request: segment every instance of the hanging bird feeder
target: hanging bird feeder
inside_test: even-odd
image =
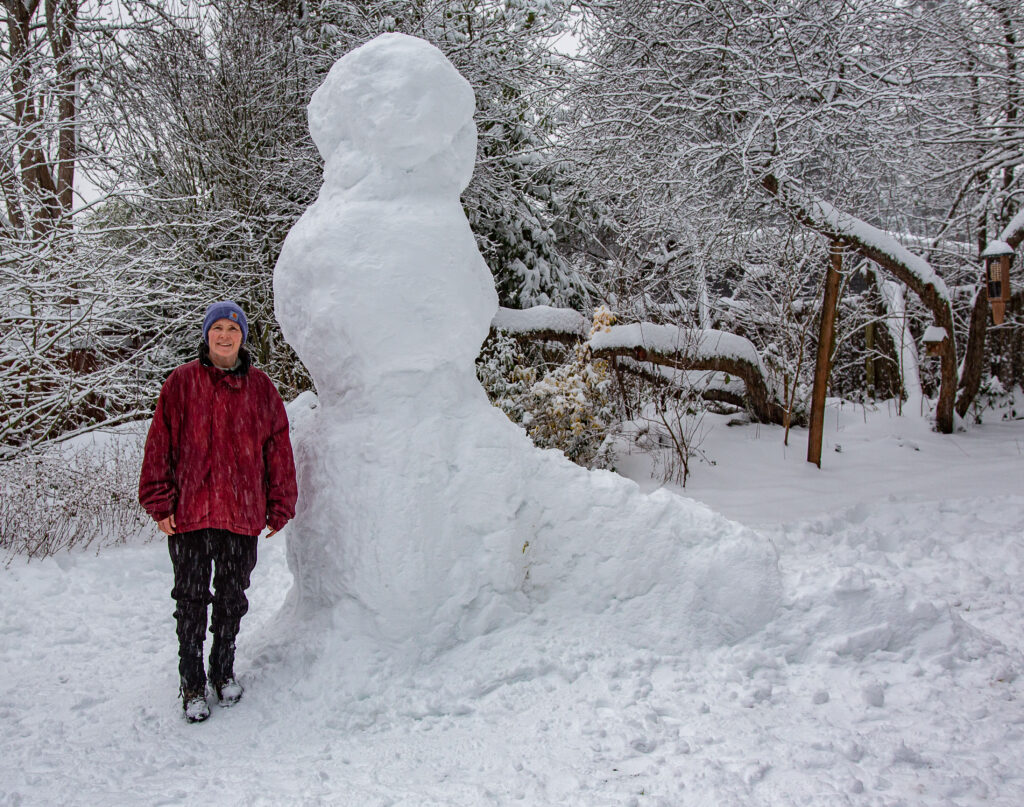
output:
[[[941,356],[943,352],[948,336],[946,329],[938,326],[932,325],[927,328],[923,336],[922,340],[929,356]]]
[[[996,325],[1003,324],[1006,306],[1010,299],[1010,268],[1015,254],[1013,248],[1003,241],[995,240],[989,243],[981,255],[985,267],[984,280],[987,286],[988,296],[993,315],[993,321]]]

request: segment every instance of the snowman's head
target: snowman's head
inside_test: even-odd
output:
[[[436,47],[420,39],[402,34],[383,34],[339,59],[320,88],[314,94],[308,110],[311,134],[325,163],[325,184],[349,189],[368,177],[376,195],[382,190],[401,193],[426,188],[434,192],[454,188],[459,192],[469,183],[475,159],[476,133],[473,117],[475,105],[473,89]]]

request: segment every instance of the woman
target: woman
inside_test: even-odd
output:
[[[266,526],[271,537],[293,517],[297,493],[293,458],[283,401],[267,374],[253,367],[244,345],[248,334],[247,316],[235,302],[224,301],[211,304],[205,314],[198,359],[176,368],[163,385],[147,439],[139,487],[140,502],[167,536],[173,568],[179,657],[180,691],[185,718],[194,723],[209,717],[205,686],[209,681],[222,707],[236,704],[244,691],[233,674],[235,639],[249,604],[245,595],[257,557],[257,538]],[[204,667],[203,645],[207,626],[207,604],[213,602],[209,630],[213,634],[208,679]],[[214,594],[209,595],[212,568]]]

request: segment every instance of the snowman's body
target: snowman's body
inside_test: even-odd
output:
[[[459,200],[476,159],[473,91],[440,52],[422,40],[396,34],[379,37],[339,60],[310,105],[311,130],[326,163],[324,189],[286,239],[275,273],[276,312],[286,337],[314,376],[320,401],[295,438],[301,500],[288,536],[289,563],[296,578],[288,609],[294,618],[414,643],[430,652],[500,627],[543,602],[598,615],[607,629],[633,630],[639,613],[651,627],[644,644],[734,640],[763,626],[776,611],[779,589],[774,551],[763,539],[697,505],[663,492],[647,497],[632,483],[607,472],[587,472],[553,451],[540,451],[488,401],[475,377],[474,361],[498,305],[492,279],[477,249]],[[344,613],[343,620],[313,617]]]

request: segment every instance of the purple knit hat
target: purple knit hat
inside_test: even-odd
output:
[[[212,304],[207,308],[203,322],[203,340],[208,344],[208,333],[211,326],[220,319],[227,319],[238,324],[242,333],[243,343],[247,341],[248,327],[246,316],[240,307],[234,301],[220,301]]]

